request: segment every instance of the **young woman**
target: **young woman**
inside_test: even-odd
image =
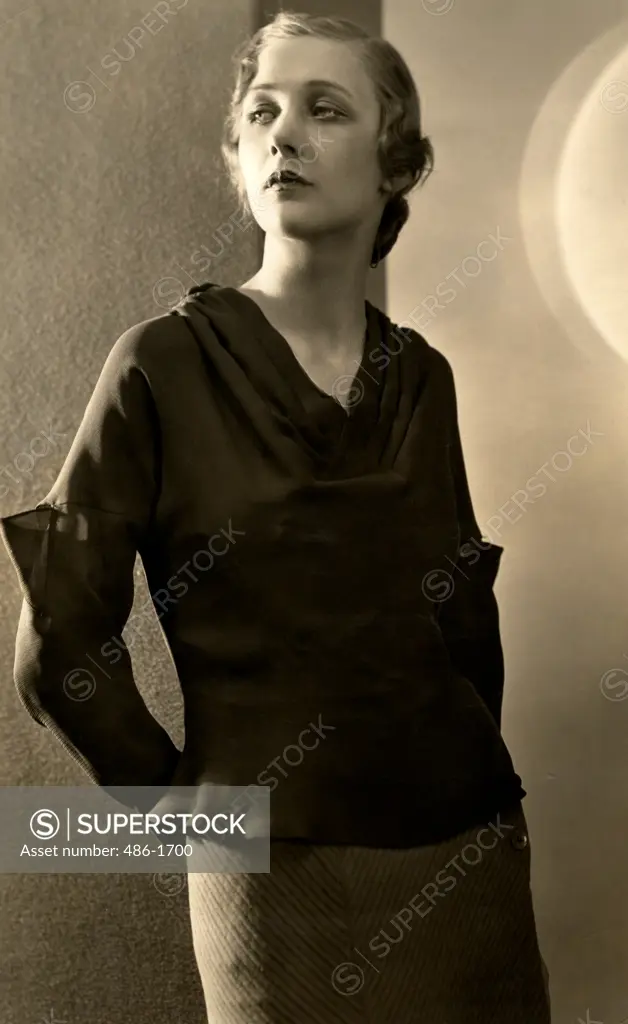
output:
[[[111,351],[63,469],[52,490],[36,508],[2,519],[3,534],[25,592],[14,673],[18,690],[32,718],[49,728],[96,783],[105,786],[190,784],[267,785],[271,788],[271,873],[188,875],[193,943],[211,1024],[289,1024],[313,1022],[548,1024],[550,1017],[545,968],[540,955],[530,890],[530,855],[521,784],[499,730],[504,671],[494,584],[503,549],[484,540],[474,517],[461,447],[451,366],[414,330],[401,331],[364,298],[368,270],[390,252],[408,216],[407,193],[432,170],[432,146],[421,132],[419,100],[409,70],[395,48],[344,20],[281,13],[237,54],[238,72],[222,150],[244,203],[266,235],[262,267],[240,287],[200,284],[172,311],[127,329]],[[186,743],[181,753],[148,711],[134,684],[130,657],[120,638],[133,602],[133,564],[139,551],[185,698]],[[90,690],[87,701],[73,691],[81,665]]]

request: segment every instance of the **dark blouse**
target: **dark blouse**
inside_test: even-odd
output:
[[[35,508],[0,519],[1,531],[25,594],[16,642],[15,683],[28,714],[49,728],[95,783],[103,786],[270,785],[271,837],[389,847],[419,845],[450,837],[515,804],[526,795],[500,732],[504,669],[494,585],[503,549],[483,540],[472,510],[460,441],[454,381],[449,361],[414,330],[402,331],[367,301],[368,331],[348,410],[315,385],[256,303],[236,289],[209,283],[195,287],[171,312],[132,326],[115,341],[68,455],[52,490]],[[134,682],[131,661],[121,637],[134,601],[134,562],[138,552],[184,696],[186,740],[181,753],[148,710]]]

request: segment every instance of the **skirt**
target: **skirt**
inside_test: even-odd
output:
[[[230,874],[188,873],[188,892],[193,944],[210,1024],[488,1024],[551,1024],[548,974],[539,950],[530,885],[531,853],[525,816],[521,804],[443,843],[403,849],[308,844],[296,841],[271,841],[271,871],[267,874]]]

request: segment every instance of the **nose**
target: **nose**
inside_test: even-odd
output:
[[[303,168],[302,160],[299,158],[300,149],[292,142],[285,141],[282,137],[276,135],[270,142],[270,155],[275,162],[279,155],[285,170],[293,172],[297,174],[302,174]]]
[[[298,142],[298,130],[294,122],[294,118],[283,117],[277,119],[269,134],[269,143],[270,153],[274,158],[279,154],[286,160],[298,160],[300,150],[300,146]]]
[[[298,159],[298,147],[293,141],[289,141],[285,133],[276,132],[270,140],[270,151],[271,155],[276,157],[278,153],[286,160],[291,159],[293,160]]]

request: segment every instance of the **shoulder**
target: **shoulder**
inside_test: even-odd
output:
[[[438,349],[433,346],[419,331],[409,326],[407,322],[396,323],[390,320],[390,329],[392,337],[395,341],[398,349],[406,346],[420,356],[431,384],[441,384],[447,388],[454,388],[454,375],[452,365],[446,356]]]
[[[126,328],[116,341],[111,351],[115,351],[119,358],[130,359],[141,361],[156,355],[164,354],[174,347],[180,346],[182,338],[186,336],[185,325],[181,318],[171,313],[164,313],[136,323]]]
[[[208,281],[190,288],[185,295],[159,315],[145,319],[127,328],[116,341],[110,353],[110,359],[121,365],[136,365],[148,371],[158,372],[165,364],[172,369],[173,359],[180,363],[183,352],[198,354],[199,340],[204,350],[211,348],[210,338],[220,347],[219,335],[224,334],[230,337],[236,335],[245,325],[241,310],[233,306],[232,293],[236,290]]]
[[[134,369],[141,371],[150,377],[163,366],[171,365],[171,360],[181,353],[181,348],[188,342],[189,333],[182,318],[167,312],[131,325],[122,332],[111,347],[105,364],[108,372],[122,374]]]

